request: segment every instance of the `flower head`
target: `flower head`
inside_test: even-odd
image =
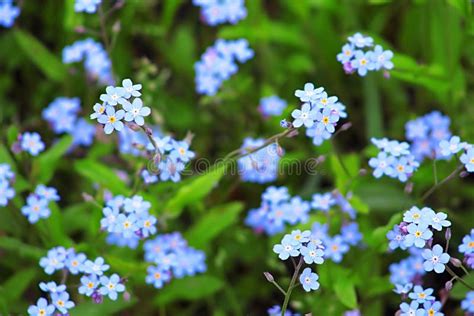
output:
[[[306,292],[310,292],[312,290],[316,290],[319,288],[319,284],[317,281],[320,277],[309,268],[305,268],[299,278],[301,284],[302,284],[303,288]]]

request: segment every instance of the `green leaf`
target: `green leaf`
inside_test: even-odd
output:
[[[345,194],[347,190],[351,180],[353,178],[357,175],[359,168],[360,161],[359,157],[355,154],[348,154],[340,157],[340,161],[337,155],[333,153],[330,157],[331,168],[335,175],[336,181],[336,186],[339,191],[343,194]]]
[[[203,216],[185,235],[190,245],[197,248],[204,248],[208,242],[212,240],[223,231],[234,223],[238,218],[239,213],[243,210],[244,205],[240,202],[234,202],[218,206],[212,209]]]
[[[36,66],[51,80],[60,81],[64,80],[67,75],[67,69],[63,63],[53,54],[39,41],[33,36],[25,31],[18,29],[14,30],[14,37],[18,45]]]
[[[43,221],[41,221],[36,225],[40,226],[44,226],[45,231],[49,237],[52,246],[59,244],[65,247],[69,247],[73,245],[72,240],[66,235],[65,228],[63,224],[63,217],[59,208],[57,204],[52,202],[48,205],[51,211],[51,215]]]
[[[369,206],[364,202],[357,196],[353,195],[349,200],[349,202],[351,205],[358,213],[363,214],[367,214],[369,211]]]
[[[28,287],[33,280],[36,276],[37,268],[29,268],[21,271],[17,271],[7,280],[0,286],[0,295],[8,305],[11,305],[17,301]]]
[[[10,237],[2,236],[0,238],[0,248],[16,253],[21,257],[32,259],[37,262],[47,251],[41,249],[24,243],[16,239]]]
[[[186,300],[190,301],[202,299],[215,293],[221,289],[225,284],[219,279],[215,277],[207,275],[202,275],[200,276],[190,277],[174,280],[164,288],[155,298],[155,304],[162,305],[178,300]]]
[[[216,187],[221,177],[225,174],[226,166],[223,165],[216,168],[203,175],[200,176],[180,188],[174,197],[169,200],[165,207],[166,212],[173,216],[178,216],[182,211],[185,206],[192,204],[203,199],[212,189]]]
[[[113,170],[104,165],[89,159],[85,159],[74,162],[74,166],[75,170],[84,177],[95,183],[99,184],[104,187],[110,190],[113,194],[117,194],[128,195],[129,190],[125,184]]]
[[[467,294],[467,292],[472,291],[465,286],[465,285],[458,281],[454,281],[454,285],[450,293],[450,296],[455,299],[461,300],[465,298]],[[470,273],[469,275],[463,277],[463,280],[468,284],[474,287],[474,273]]]
[[[49,149],[40,155],[37,160],[34,161],[33,166],[33,174],[37,175],[38,182],[43,184],[49,182],[57,168],[59,160],[61,159],[70,147],[72,143],[72,136],[68,135],[64,136],[55,144]]]
[[[334,290],[336,295],[343,304],[348,308],[353,309],[357,307],[357,298],[354,284],[351,278],[343,277],[344,278],[338,277],[334,285]]]

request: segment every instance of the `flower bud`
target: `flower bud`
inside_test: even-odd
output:
[[[446,229],[445,236],[446,241],[449,241],[450,240],[452,235],[451,233],[451,229],[449,227]]]
[[[115,33],[119,33],[121,29],[121,25],[120,21],[116,21],[113,25],[112,30]]]
[[[348,123],[344,123],[341,127],[340,130],[343,131],[345,131],[351,128],[352,127],[352,123],[350,122],[346,122]]]
[[[464,170],[461,172],[460,172],[459,176],[462,178],[464,178],[468,176],[469,174],[470,173]]]
[[[90,194],[83,192],[82,195],[84,201],[86,202],[90,202],[94,200],[94,199]]]
[[[140,126],[137,124],[133,122],[125,122],[125,125],[132,130],[136,132],[140,130]]]
[[[101,304],[103,301],[103,296],[101,294],[96,291],[92,294],[92,296],[93,302],[97,304]]]
[[[284,151],[282,147],[278,145],[277,148],[276,152],[279,157],[282,157],[284,155]]]
[[[297,136],[299,134],[298,131],[299,130],[292,130],[287,136],[287,138],[291,138]]]
[[[84,26],[78,26],[73,30],[77,33],[82,34],[86,32],[86,30]]]
[[[361,176],[365,176],[367,174],[367,170],[365,168],[361,168],[359,171],[359,175]]]
[[[289,128],[291,123],[290,123],[285,119],[284,119],[280,121],[280,126],[283,128]]]
[[[413,184],[412,182],[408,182],[405,187],[404,189],[405,193],[410,194],[412,193],[413,189]]]
[[[193,139],[195,135],[192,132],[188,131],[184,139],[184,141],[190,145],[191,145]]]
[[[450,263],[454,266],[459,268],[460,266],[461,268],[462,264],[461,260],[457,259],[458,258],[451,257],[450,259]]]
[[[265,272],[263,273],[268,282],[274,283],[272,282],[274,282],[274,278],[272,274],[268,272]]]
[[[131,298],[131,294],[127,291],[125,291],[123,295],[124,300],[128,302],[128,300],[129,302]]]
[[[450,281],[452,280],[448,281],[445,283],[445,287],[446,291],[450,291],[452,289],[453,285],[452,281]]]

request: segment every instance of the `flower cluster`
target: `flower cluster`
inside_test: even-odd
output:
[[[97,42],[90,38],[76,42],[68,46],[64,47],[62,54],[62,59],[65,64],[80,62],[84,59],[84,66],[89,77],[94,80],[98,80],[99,83],[106,85],[114,84],[114,81],[111,66],[111,61],[106,51],[103,47],[101,43]]]
[[[467,312],[470,313],[474,313],[474,291],[469,291],[466,296],[466,297],[461,303],[461,308]]]
[[[462,239],[462,244],[460,244],[458,248],[459,252],[464,254],[464,262],[472,269],[474,269],[474,229],[471,229],[471,232]]]
[[[179,279],[188,276],[194,276],[195,274],[205,272],[207,268],[205,262],[205,253],[195,249],[187,245],[187,242],[178,231],[173,233],[160,235],[155,238],[144,243],[144,249],[145,253],[144,257],[147,262],[154,263],[147,270],[146,283],[151,284],[156,288],[162,288],[166,283],[170,282],[173,277]]]
[[[416,159],[421,162],[426,157],[432,159],[439,159],[451,155],[450,149],[446,148],[441,152],[440,142],[443,142],[449,140],[451,133],[449,129],[450,123],[449,117],[442,115],[439,111],[435,111],[407,122],[405,126],[405,138],[411,142],[411,150]]]
[[[47,187],[43,185],[38,185],[35,190],[34,193],[30,194],[26,200],[27,204],[21,208],[22,214],[27,217],[28,221],[32,224],[38,222],[39,219],[47,218],[51,215],[51,211],[49,207],[49,203],[53,201],[59,201],[60,199],[56,189],[52,187]]]
[[[101,229],[108,232],[107,243],[122,246],[127,246],[131,248],[137,248],[140,239],[149,237],[157,232],[156,226],[157,220],[155,216],[149,214],[149,210],[151,206],[150,202],[146,201],[140,196],[136,195],[130,198],[126,198],[120,195],[112,198],[106,202],[106,205],[103,209],[103,217],[100,222],[101,224]]]
[[[73,248],[56,247],[49,250],[46,256],[40,259],[39,265],[43,268],[46,274],[51,275],[56,271],[65,271],[65,275],[81,275],[80,280],[81,284],[78,289],[79,293],[88,297],[92,297],[95,303],[101,303],[104,296],[108,296],[112,300],[118,299],[118,293],[126,291],[123,282],[117,274],[113,274],[109,277],[103,274],[105,271],[109,270],[110,266],[106,264],[103,258],[99,257],[94,260],[88,259],[86,255],[82,253],[76,253]],[[70,295],[66,290],[66,285],[62,284],[58,285],[54,282],[43,283],[42,281],[39,285],[40,289],[50,294],[52,305],[46,299],[40,298],[36,305],[29,306],[28,313],[31,315],[52,315],[55,309],[62,314],[67,314],[69,309],[73,308],[76,305],[69,299]]]
[[[340,118],[346,118],[345,106],[339,102],[337,96],[328,96],[323,87],[315,88],[314,84],[310,83],[306,83],[304,86],[304,90],[295,90],[295,96],[298,97],[302,103],[301,109],[296,109],[290,114],[293,118],[292,126],[296,128],[303,126],[306,128],[306,135],[312,139],[314,144],[318,146],[322,144],[325,140],[329,139],[334,132]]]
[[[9,200],[11,200],[15,195],[15,191],[13,187],[11,187],[12,182],[14,181],[15,175],[11,169],[10,165],[6,163],[2,163],[1,165],[0,163],[0,206],[5,207],[3,206],[7,206]]]
[[[13,5],[13,0],[3,0],[0,4],[0,26],[2,26],[6,28],[9,28],[13,26],[15,19],[19,16],[20,12],[20,8]]]
[[[96,12],[98,7],[101,4],[102,0],[75,0],[75,2],[74,6],[75,12],[85,12],[90,14]]]
[[[274,246],[273,250],[281,260],[286,260],[291,257],[295,258],[300,256],[300,262],[304,261],[307,264],[322,264],[324,261],[324,247],[321,241],[311,234],[311,231],[307,230],[305,231],[295,230],[290,234],[286,234],[281,241],[281,243]],[[313,290],[317,290],[319,288],[319,284],[317,281],[319,277],[316,273],[312,272],[311,268],[307,267],[303,271],[299,277],[300,282],[306,292]]]
[[[410,303],[404,302],[400,304],[400,316],[423,315],[444,316],[444,313],[441,312],[442,306],[441,302],[436,300],[436,298],[432,295],[434,291],[431,287],[426,289],[420,286],[415,286],[413,292],[408,293],[408,297],[412,300]]]
[[[121,131],[124,126],[123,119],[127,122],[133,123],[139,126],[143,126],[145,124],[144,117],[150,115],[151,111],[149,107],[143,106],[143,103],[140,97],[141,84],[133,84],[130,79],[124,79],[122,82],[122,87],[107,86],[106,93],[101,95],[100,98],[103,104],[96,103],[93,108],[94,112],[90,116],[91,119],[97,119],[99,123],[104,124],[104,132],[107,134],[111,134],[114,130]],[[120,104],[123,109],[116,109],[116,107]]]
[[[246,8],[244,4],[244,0],[193,0],[193,5],[201,7],[201,15],[206,24],[213,26],[220,24],[228,22],[234,24],[243,19],[247,16],[247,12]]]
[[[246,138],[241,148],[242,153],[244,156],[238,159],[238,166],[241,179],[246,182],[265,183],[275,181],[278,175],[278,164],[280,160],[280,156],[283,155],[283,151],[279,145],[275,143],[270,144],[250,154],[249,151],[256,149],[265,144],[265,139],[258,139]]]
[[[218,39],[213,46],[209,47],[201,57],[200,61],[196,62],[194,66],[196,74],[195,80],[196,86],[196,90],[199,94],[203,94],[211,96],[215,95],[223,82],[229,78],[238,71],[238,66],[236,61],[243,63],[252,58],[254,54],[253,50],[249,46],[247,39],[229,40]]]
[[[287,102],[283,99],[282,99],[275,95],[267,97],[261,99],[260,102],[258,109],[263,116],[265,117],[274,116],[280,116],[286,108],[287,106]]]
[[[380,151],[376,157],[372,157],[369,161],[369,166],[373,168],[373,173],[374,177],[379,178],[385,175],[397,179],[402,182],[406,182],[418,168],[419,164],[410,150],[410,145],[406,142],[401,142],[384,138],[380,139],[372,138],[371,141]]]
[[[95,134],[95,127],[82,118],[78,118],[78,112],[81,110],[79,98],[58,97],[45,108],[42,113],[42,117],[48,122],[56,134],[69,133],[73,138],[72,146],[89,146],[92,144]]]
[[[384,50],[382,46],[378,45],[377,44],[373,50],[363,49],[368,47],[372,47],[374,42],[372,37],[362,35],[361,33],[355,33],[354,35],[347,37],[349,42],[342,47],[342,52],[337,55],[337,59],[343,66],[346,73],[351,74],[357,71],[360,76],[365,76],[368,71],[390,70],[395,66],[391,60],[393,56],[393,52],[389,50]]]
[[[40,135],[36,132],[24,132],[18,136],[18,144],[17,142],[20,151],[24,151],[28,152],[31,156],[36,156],[45,149],[45,145],[42,140]]]

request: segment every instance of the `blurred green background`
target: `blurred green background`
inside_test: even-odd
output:
[[[367,139],[382,136],[403,140],[405,121],[438,109],[451,118],[451,131],[467,142],[474,143],[472,92],[474,81],[474,27],[471,2],[459,0],[266,0],[246,0],[248,17],[235,25],[207,26],[200,21],[199,10],[190,1],[126,0],[125,6],[110,15],[107,26],[115,41],[111,58],[118,79],[128,78],[143,84],[143,102],[152,108],[153,120],[179,139],[191,130],[195,135],[192,148],[200,158],[214,160],[239,147],[245,137],[268,137],[281,131],[278,123],[281,118],[263,119],[257,109],[261,97],[276,94],[289,102],[285,117],[300,104],[293,93],[307,82],[322,86],[346,105],[352,128],[336,137],[337,146],[354,177],[367,163],[367,157],[372,154]],[[54,135],[41,118],[41,111],[57,96],[80,97],[84,117],[88,117],[104,88],[87,82],[81,64],[65,65],[60,61],[63,47],[88,36],[101,40],[93,32],[99,30],[98,16],[74,13],[74,0],[22,1],[22,12],[13,29],[0,29],[0,161],[14,162],[19,173],[14,204],[0,210],[0,313],[24,313],[39,295],[38,282],[48,279],[36,263],[52,245],[72,246],[91,255],[103,255],[115,271],[127,276],[131,300],[94,305],[80,297],[74,298],[79,305],[71,315],[104,315],[118,313],[126,315],[263,315],[268,307],[283,302],[280,293],[263,278],[262,271],[271,271],[281,284],[288,284],[291,270],[272,253],[272,246],[281,236],[271,238],[256,234],[242,224],[246,211],[260,204],[260,195],[267,185],[242,183],[236,176],[223,176],[219,170],[199,177],[191,177],[178,184],[160,183],[140,193],[153,203],[153,211],[164,224],[162,232],[180,230],[196,248],[206,250],[208,270],[203,276],[174,281],[160,291],[144,284],[145,267],[141,252],[107,246],[98,231],[101,210],[81,198],[83,192],[93,193],[93,182],[116,193],[126,193],[132,190],[112,172],[119,169],[133,173],[142,162],[130,157],[118,158],[114,137],[98,138],[92,148],[65,155],[61,152],[31,162],[14,156],[9,149],[19,131],[38,130],[50,148]],[[307,137],[301,136],[280,141],[287,158],[300,160],[324,155],[326,159],[318,175],[280,175],[276,184],[288,186],[291,193],[309,199],[311,194],[336,189],[354,192],[366,248],[351,251],[340,266],[330,263],[320,266],[321,290],[307,294],[300,290],[294,291],[291,308],[300,312],[312,311],[314,315],[336,315],[358,306],[364,315],[392,315],[400,302],[387,278],[387,265],[399,259],[396,254],[386,255],[385,233],[408,206],[420,205],[419,198],[433,183],[432,165],[426,162],[413,177],[413,193],[405,194],[403,184],[389,179],[375,180],[370,175],[357,177],[348,188],[329,142],[316,148]],[[217,38],[247,38],[256,56],[239,67],[238,73],[228,80],[215,97],[201,97],[195,93],[193,65]],[[395,68],[388,80],[377,72],[364,77],[346,75],[336,58],[347,37],[358,31],[374,37],[375,42],[394,51]],[[457,244],[473,225],[474,188],[472,178],[452,180],[426,202],[431,208],[447,211],[453,222],[453,243]],[[18,213],[25,197],[39,181],[47,179],[59,190],[62,199],[52,217],[40,224],[32,226]],[[446,315],[463,315],[456,306],[464,294],[459,292],[446,308]],[[448,175],[455,167],[455,161],[438,163],[439,178]],[[432,286],[442,288],[446,280],[442,275],[429,279]],[[38,178],[23,171],[30,164],[40,170]],[[81,25],[92,31],[90,35],[75,31]],[[217,228],[211,233],[205,233],[209,227]]]

